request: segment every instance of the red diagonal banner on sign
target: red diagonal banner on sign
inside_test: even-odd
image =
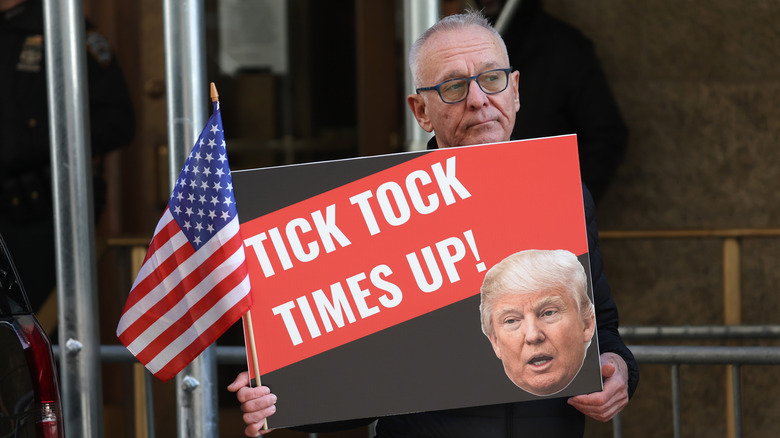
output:
[[[261,375],[271,372],[477,294],[486,270],[506,256],[523,249],[566,249],[580,255],[588,252],[574,135],[543,139],[432,151],[413,155],[409,160],[241,224],[252,283],[256,289],[252,313]],[[280,190],[293,181],[278,181]]]

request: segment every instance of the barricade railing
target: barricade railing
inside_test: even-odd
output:
[[[741,318],[741,243],[744,238],[771,238],[780,237],[780,229],[712,229],[708,230],[652,230],[630,231],[602,231],[600,238],[605,241],[615,240],[720,239],[723,245],[723,295],[724,325],[710,326],[685,326],[621,327],[621,334],[627,341],[711,339],[723,340],[780,338],[780,326],[743,326]],[[679,405],[679,364],[724,364],[730,366],[731,379],[726,388],[728,405],[726,410],[728,437],[738,438],[742,437],[741,389],[735,380],[740,374],[740,366],[748,364],[777,365],[780,347],[737,347],[733,346],[713,347],[683,346],[676,347],[643,345],[631,347],[639,363],[667,363],[672,368],[673,416],[675,437],[681,436],[681,427]],[[149,378],[146,372],[143,383],[136,380],[136,391],[139,402],[136,406],[137,428],[146,423],[145,437],[154,437],[151,424],[153,408],[142,400],[151,400]],[[131,247],[132,271],[137,272],[146,250],[147,241],[135,239],[109,239],[108,246]],[[217,346],[217,363],[243,364],[246,360],[243,347]],[[101,346],[101,357],[112,358],[121,362],[134,360],[128,352],[117,352],[110,346]],[[617,416],[613,422],[613,435],[621,438],[621,417]],[[762,358],[751,356],[757,352],[770,354]],[[143,369],[136,365],[136,376],[140,377]]]
[[[672,418],[674,438],[682,437],[681,393],[680,386],[680,365],[731,365],[733,419],[733,437],[742,438],[742,405],[741,376],[742,365],[780,365],[780,346],[678,346],[634,345],[629,346],[639,364],[665,364],[671,366]],[[766,326],[742,326],[738,327],[722,326],[638,326],[621,328],[621,335],[628,340],[668,340],[711,339],[719,340],[771,338],[780,339],[780,325],[768,325]],[[143,372],[143,385],[146,389],[145,393],[135,393],[139,397],[144,397],[136,404],[136,408],[142,408],[147,423],[137,435],[154,438],[154,407],[151,389],[151,374]],[[122,345],[100,345],[100,355],[102,363],[134,363],[140,367],[133,355]],[[216,346],[217,363],[222,364],[246,364],[246,349],[241,346]],[[622,419],[619,414],[613,421],[613,438],[622,438]],[[54,346],[55,354],[59,358],[59,347]]]
[[[681,395],[680,386],[680,364],[731,365],[731,370],[733,418],[733,437],[742,438],[742,418],[741,366],[746,365],[780,365],[780,347],[773,346],[629,346],[639,364],[669,364],[671,371],[673,432],[675,438],[682,437]],[[622,438],[620,415],[613,424],[613,438]]]
[[[679,240],[719,239],[722,244],[723,325],[728,326],[739,326],[743,323],[742,319],[741,262],[741,250],[743,241],[747,239],[771,239],[780,237],[780,228],[733,228],[731,229],[689,229],[667,230],[621,230],[601,231],[600,236],[602,242],[631,240],[632,241]],[[733,415],[734,406],[726,406],[727,429],[729,433],[726,438],[738,438],[731,432],[737,428],[736,420]],[[726,380],[727,403],[732,402],[734,389],[730,380]]]
[[[780,325],[742,325],[738,326],[718,325],[708,326],[625,326],[618,329],[624,341],[642,341],[647,340],[658,341],[699,339],[704,340],[727,340],[750,339],[780,339]]]
[[[671,369],[673,437],[678,438],[682,436],[680,381],[679,367],[684,364],[723,365],[730,365],[730,416],[733,420],[730,425],[729,435],[738,438],[742,437],[742,418],[741,365],[780,365],[780,347],[740,346],[646,346],[630,346],[639,364],[669,364]],[[620,334],[626,342],[636,341],[713,340],[723,341],[769,339],[780,339],[780,325],[759,325],[739,326],[715,325],[713,326],[628,326],[620,328]],[[613,438],[622,438],[620,414],[613,422]]]

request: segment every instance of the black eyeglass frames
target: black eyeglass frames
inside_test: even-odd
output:
[[[468,96],[470,80],[475,80],[482,91],[487,94],[496,94],[505,90],[508,85],[508,77],[512,70],[511,66],[507,68],[489,70],[470,77],[449,79],[431,87],[425,87],[416,89],[417,95],[422,91],[429,91],[433,90],[437,91],[443,102],[451,104],[457,103],[463,100]]]

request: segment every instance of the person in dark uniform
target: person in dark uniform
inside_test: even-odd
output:
[[[628,131],[596,55],[592,42],[577,29],[547,13],[543,8],[542,0],[521,0],[502,35],[514,67],[520,72],[519,87],[521,107],[517,114],[512,139],[525,139],[577,133],[582,181],[588,186],[597,204],[605,193],[624,157],[628,141]],[[477,4],[490,19],[496,20],[506,0],[476,0]]]
[[[0,83],[5,91],[0,106],[0,228],[24,283],[32,306],[37,312],[55,287],[56,281],[49,131],[45,55],[44,14],[41,0],[0,0]],[[99,214],[105,202],[105,183],[102,173],[102,158],[106,153],[131,143],[135,129],[134,112],[124,78],[105,38],[86,22],[86,40],[91,148],[93,156],[93,187],[95,199],[95,213]]]

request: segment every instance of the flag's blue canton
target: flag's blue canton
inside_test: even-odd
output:
[[[168,203],[169,210],[190,242],[196,249],[200,247],[237,215],[233,190],[226,150],[219,103],[215,101],[213,113],[187,159]]]

